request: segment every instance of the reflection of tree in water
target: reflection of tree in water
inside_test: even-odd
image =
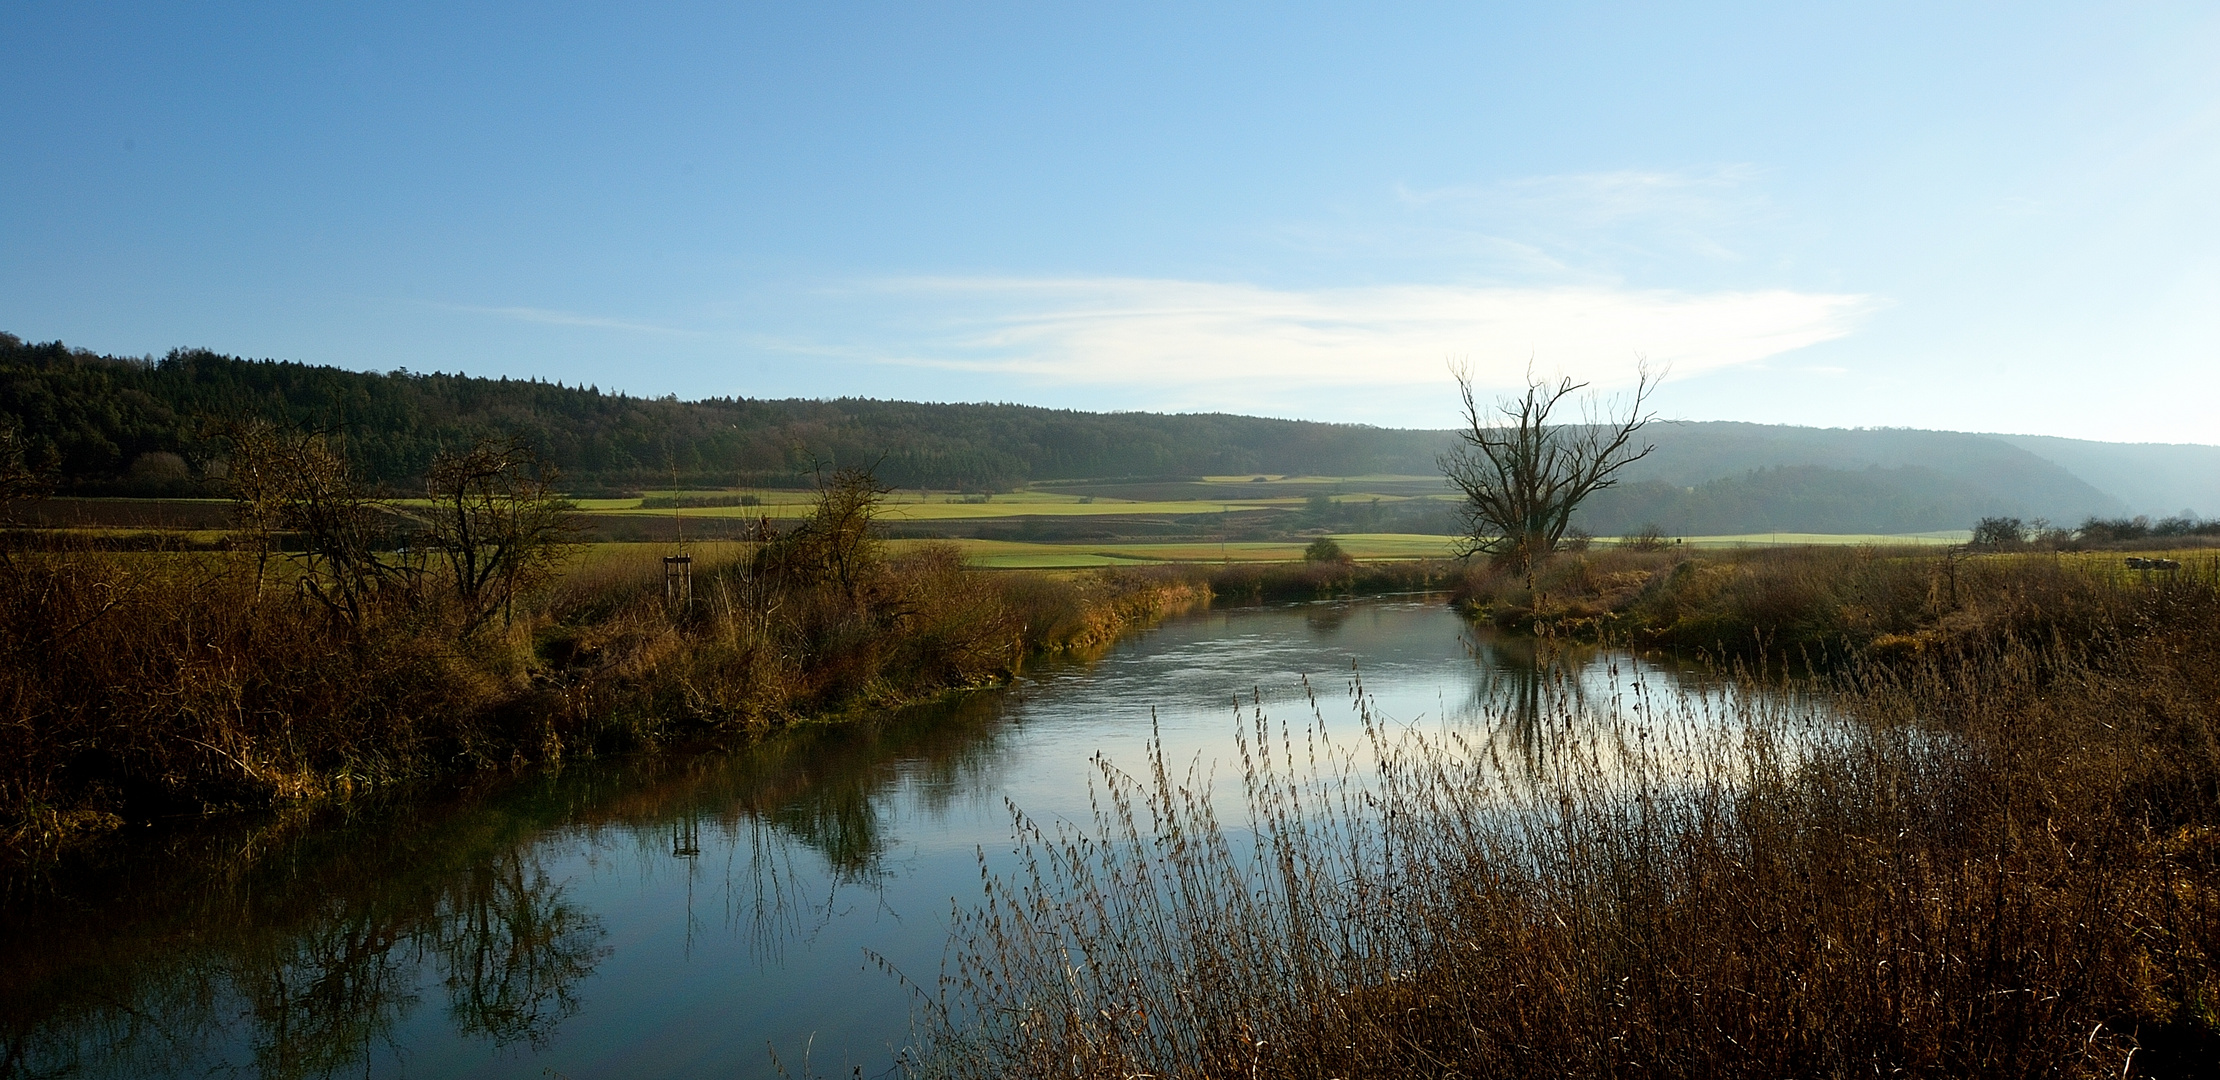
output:
[[[1549,749],[1552,735],[1561,735],[1572,720],[1592,714],[1582,677],[1583,670],[1598,660],[1597,649],[1534,637],[1482,633],[1470,639],[1470,649],[1477,663],[1479,676],[1474,680],[1468,710],[1478,716],[1500,718],[1498,728],[1530,763]]]
[[[695,874],[709,833],[730,845],[732,901],[746,908],[761,951],[806,932],[813,902],[786,861],[797,848],[821,856],[837,881],[875,885],[890,837],[886,794],[902,783],[935,812],[978,784],[998,753],[1001,695],[980,693],[870,721],[794,731],[728,757],[674,757],[550,773],[443,809],[420,800],[382,809],[367,803],[169,842],[164,850],[135,852],[0,889],[0,1010],[0,1075],[145,1076],[253,1071],[274,1078],[357,1072],[418,1006],[427,974],[439,977],[457,1033],[499,1045],[543,1046],[584,1003],[579,989],[609,952],[601,920],[572,901],[540,860],[541,843],[552,829],[629,833],[658,859],[681,858]]]
[[[230,984],[252,1007],[255,1072],[269,1078],[324,1076],[351,1066],[416,1003],[413,957],[402,946],[412,934],[370,909],[358,908],[275,942],[269,953],[242,955],[228,972]]]
[[[677,805],[691,805],[716,814],[732,836],[755,823],[766,823],[822,857],[837,876],[861,882],[875,878],[889,840],[885,797],[899,785],[914,793],[927,811],[940,812],[960,793],[976,789],[999,755],[1004,696],[998,693],[971,694],[861,722],[802,730],[767,742],[699,777],[693,791],[667,791],[652,812],[660,816],[675,812]]]
[[[1488,720],[1501,745],[1516,752],[1532,775],[1547,772],[1555,755],[1578,750],[1589,767],[1647,759],[1659,749],[1659,716],[1684,719],[1733,707],[1727,696],[1733,685],[1711,670],[1661,654],[1637,654],[1588,644],[1479,630],[1467,639],[1477,670],[1466,713]]]
[[[601,921],[572,904],[525,847],[510,847],[443,877],[426,893],[396,897],[373,892],[344,898],[329,919],[284,936],[273,954],[244,954],[228,973],[230,982],[253,1004],[256,1071],[268,1077],[322,1076],[355,1066],[416,1004],[420,961],[429,959],[444,975],[456,1030],[504,1046],[520,1041],[539,1047],[581,1005],[575,989],[607,954]]]
[[[799,797],[757,809],[763,818],[805,845],[818,851],[842,877],[866,878],[875,875],[885,841],[881,810],[871,786],[854,778],[840,778],[846,781],[808,787]]]
[[[1347,602],[1335,601],[1309,604],[1303,610],[1306,626],[1316,634],[1330,635],[1339,630],[1348,619],[1355,608]]]
[[[601,920],[568,904],[561,888],[550,883],[543,868],[514,849],[492,861],[474,866],[461,886],[450,895],[434,948],[445,967],[451,1014],[462,1034],[488,1036],[498,1047],[521,1041],[539,1048],[580,1005],[575,988],[607,954]]]
[[[569,900],[531,853],[528,822],[400,814],[303,833],[286,844],[263,847],[251,831],[213,860],[190,867],[156,865],[121,896],[111,896],[105,924],[36,927],[11,910],[0,966],[38,974],[35,986],[10,985],[0,1007],[15,1060],[0,1066],[0,1075],[169,1075],[238,1072],[230,1047],[247,1048],[256,1075],[306,1078],[355,1071],[416,1007],[425,967],[444,971],[456,1028],[499,1045],[542,1042],[579,1004],[577,988],[606,954],[601,923]]]

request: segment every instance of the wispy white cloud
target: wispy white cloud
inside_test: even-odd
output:
[[[1527,282],[1588,283],[1696,277],[1718,283],[1717,275],[1751,271],[1777,250],[1786,224],[1765,191],[1765,171],[1752,165],[1732,164],[1681,170],[1631,170],[1534,176],[1471,184],[1392,186],[1385,204],[1350,210],[1336,218],[1285,224],[1274,232],[1293,252],[1398,261],[1418,260]]]
[[[1750,190],[1761,171],[1744,163],[1689,170],[1627,170],[1523,177],[1485,185],[1451,185],[1432,188],[1396,187],[1398,199],[1410,206],[1444,205],[1485,210],[1514,209],[1587,225],[1603,225],[1647,217],[1716,218],[1744,214],[1756,197]]]
[[[437,306],[450,310],[499,317],[523,322],[673,336],[700,336],[698,331],[542,308],[517,306],[499,307],[443,304]]]
[[[1411,285],[1291,290],[1250,285],[1152,279],[937,279],[891,282],[900,293],[929,294],[932,308],[968,312],[916,337],[895,361],[968,371],[999,373],[1054,383],[1181,388],[1268,386],[1283,390],[1330,387],[1440,386],[1446,359],[1467,360],[1482,383],[1507,386],[1521,378],[1530,360],[1541,370],[1571,373],[1607,385],[1630,377],[1638,354],[1686,376],[1751,363],[1848,334],[1873,301],[1865,296],[1773,290],[1697,293],[1584,286],[1550,287]]]

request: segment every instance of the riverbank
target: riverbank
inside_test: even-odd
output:
[[[2188,571],[2108,580],[2094,568],[2032,559],[1919,561],[1876,551],[1837,563],[1784,553],[1723,562],[1590,560],[1585,569],[1632,598],[1581,619],[1626,614],[1692,634],[1742,618],[1768,647],[1845,639],[1862,649],[1804,683],[1738,682],[1750,692],[1689,699],[1647,688],[1631,721],[1599,729],[1578,721],[1575,677],[1537,682],[1531,716],[1506,715],[1484,732],[1427,738],[1390,725],[1371,729],[1366,752],[1343,759],[1321,748],[1299,701],[1287,718],[1255,710],[1234,805],[1212,806],[1160,751],[1151,769],[1103,770],[1104,807],[1091,825],[1021,829],[1019,870],[990,879],[985,903],[969,912],[912,1070],[930,1076],[1584,1076],[2201,1076],[2220,1053],[2220,597],[2220,576]],[[1255,839],[1223,840],[1220,822],[1254,822]]]
[[[18,1071],[159,1076],[251,1071],[261,1062],[315,1062],[319,1071],[526,1078],[603,1073],[777,1078],[766,1046],[797,1076],[806,1054],[815,1075],[886,1074],[910,1028],[910,993],[870,957],[928,981],[943,957],[951,898],[977,898],[979,851],[1006,868],[1012,801],[1033,817],[1085,820],[1093,756],[1140,767],[1153,731],[1186,755],[1237,765],[1229,691],[1261,681],[1267,699],[1301,700],[1292,671],[1310,671],[1322,697],[1356,661],[1382,705],[1407,718],[1466,698],[1464,688],[1523,678],[1534,658],[1524,643],[1468,627],[1438,596],[1291,605],[1218,603],[1153,622],[1085,660],[1030,660],[1013,684],[890,710],[859,710],[836,722],[799,722],[718,747],[566,759],[562,767],[486,772],[317,803],[121,830],[57,859],[14,869],[0,893],[0,1046],[14,1047]],[[1644,660],[1577,649],[1589,670]]]
[[[668,601],[660,559],[603,560],[572,568],[498,618],[472,630],[436,592],[399,583],[367,595],[349,619],[250,552],[13,552],[0,557],[0,847],[14,857],[90,840],[123,824],[176,815],[323,800],[431,777],[544,766],[578,756],[631,752],[691,742],[747,740],[805,717],[834,717],[1007,680],[1030,656],[1095,649],[1134,627],[1210,597],[1205,580],[1141,570],[1058,576],[967,571],[954,550],[926,545],[888,558],[859,544],[839,576],[778,545],[739,546],[694,568],[691,603]]]
[[[554,765],[568,758],[747,739],[801,719],[830,719],[1006,681],[1031,657],[1096,651],[1134,628],[1216,596],[1239,602],[1424,589],[1451,579],[1447,562],[1359,563],[1341,557],[1287,565],[1154,566],[1075,572],[974,572],[957,546],[941,543],[886,544],[875,537],[876,487],[859,475],[821,492],[811,517],[748,542],[700,543],[682,594],[665,583],[664,548],[558,544],[471,572],[404,550],[381,554],[353,540],[345,516],[311,528],[295,552],[250,529],[216,543],[192,534],[151,533],[131,551],[51,533],[38,548],[0,552],[0,848],[17,856],[83,841],[127,823],[178,815],[330,799],[433,777]]]
[[[1625,547],[1562,553],[1538,567],[1532,576],[1475,563],[1453,586],[1454,601],[1470,615],[1501,627],[1551,637],[1697,650],[1718,657],[1804,658],[1819,661],[1902,658],[2018,637],[2085,637],[2126,617],[2139,591],[2156,584],[2220,576],[2220,563],[2210,554],[2180,553],[2181,569],[2156,574],[2131,568],[2121,552],[1970,552],[1963,549],[1816,546],[1695,552],[1669,546],[1645,551]]]

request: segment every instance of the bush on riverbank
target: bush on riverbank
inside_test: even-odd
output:
[[[248,552],[0,552],[0,848],[22,852],[164,814],[324,797],[428,775],[498,768],[699,738],[736,738],[803,717],[894,703],[1006,678],[1032,653],[1093,648],[1131,624],[1208,597],[1207,586],[1176,575],[1139,572],[1060,577],[966,572],[954,548],[928,546],[889,558],[861,532],[833,571],[800,551],[816,534],[804,530],[696,569],[690,609],[666,605],[660,560],[585,568],[525,597],[492,621],[417,576],[395,575],[363,590],[350,611],[319,601]]]
[[[1444,560],[1408,560],[1361,562],[1340,558],[1324,558],[1295,563],[1232,563],[1191,572],[1207,584],[1213,596],[1237,602],[1261,602],[1321,599],[1339,596],[1421,591],[1442,588],[1455,580],[1457,564]]]
[[[2200,1076],[2220,1054],[2220,664],[2220,582],[2191,574],[2115,589],[2099,603],[2036,568],[2005,634],[1948,636],[1884,666],[1850,664],[1831,675],[1835,714],[1802,711],[1806,696],[1746,693],[1677,704],[1652,692],[1639,716],[1616,730],[1579,719],[1575,686],[1559,680],[1536,716],[1503,714],[1469,737],[1413,738],[1375,722],[1359,756],[1335,757],[1298,723],[1251,718],[1245,816],[1211,807],[1205,782],[1158,759],[1146,774],[1103,770],[1104,811],[1090,829],[1019,823],[1025,859],[959,927],[959,948],[913,1070],[925,1076],[1403,1077]],[[1864,594],[1848,587],[1778,595],[1825,567],[1880,586],[1882,598],[1923,594],[1927,565],[1859,571],[1854,553],[1727,564],[1758,579],[1718,586],[1746,611],[1795,611]],[[2055,596],[2097,605],[2094,623],[2045,624],[2038,605]]]

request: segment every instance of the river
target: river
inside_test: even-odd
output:
[[[942,968],[952,909],[980,896],[981,866],[1009,858],[1013,807],[1038,820],[1088,820],[1093,755],[1141,769],[1153,731],[1174,763],[1231,762],[1239,708],[1296,709],[1344,735],[1357,723],[1349,688],[1360,677],[1374,715],[1393,725],[1461,728],[1518,741],[1551,697],[1609,724],[1644,686],[1691,684],[1697,677],[1672,664],[1607,650],[1538,654],[1533,643],[1474,629],[1431,596],[1199,611],[1129,638],[1092,663],[1047,666],[1010,686],[849,724],[800,728],[738,753],[591,764],[467,790],[260,819],[146,827],[101,854],[10,880],[0,903],[0,1076],[734,1076],[887,1074],[908,1036],[913,982],[931,987]]]

